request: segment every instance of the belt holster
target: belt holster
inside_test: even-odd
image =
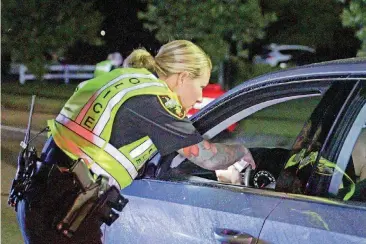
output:
[[[79,159],[66,171],[72,174],[76,183],[80,188],[80,189],[72,205],[69,209],[66,214],[56,226],[57,230],[68,237],[72,237],[73,235],[83,223],[93,222],[101,225],[104,223],[110,225],[120,216],[113,210],[121,211],[129,201],[121,195],[118,189],[114,186],[109,186],[108,181],[108,177],[101,175],[95,180],[89,169],[82,159]]]

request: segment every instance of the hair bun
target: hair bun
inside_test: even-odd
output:
[[[152,72],[155,72],[156,62],[154,58],[149,52],[144,49],[137,49],[132,52],[126,59],[123,65],[123,67],[140,68],[145,68]]]

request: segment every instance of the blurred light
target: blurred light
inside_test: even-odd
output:
[[[106,32],[103,30],[101,30],[100,34],[102,35],[100,36],[105,36]]]

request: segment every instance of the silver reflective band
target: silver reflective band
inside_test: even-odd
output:
[[[242,172],[249,164],[249,163],[242,159],[241,160],[233,164],[233,165],[236,169],[237,170],[240,172]]]
[[[148,87],[154,86],[161,87],[165,87],[166,85],[162,83],[157,82],[153,82],[151,83],[146,83],[139,85],[134,86],[126,89],[124,89],[114,96],[108,103],[105,110],[103,112],[93,131],[96,135],[100,135],[102,132],[107,123],[111,116],[111,112],[116,105],[120,102],[127,93],[135,90],[142,89]]]
[[[56,121],[60,123],[84,139],[93,143],[97,146],[102,149],[104,146],[104,150],[108,153],[114,158],[127,170],[133,180],[138,174],[138,173],[135,167],[131,161],[126,158],[123,154],[110,144],[98,136],[89,131],[76,123],[65,116],[61,114],[59,114],[56,119]]]
[[[152,143],[151,139],[149,139],[134,149],[130,152],[130,156],[133,158],[135,158],[139,156],[145,152],[152,144],[153,146],[153,141]]]

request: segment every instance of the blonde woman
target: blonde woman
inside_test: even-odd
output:
[[[147,160],[157,151],[163,156],[176,151],[197,165],[210,170],[225,169],[242,159],[254,166],[254,161],[248,149],[242,145],[227,145],[205,141],[185,116],[185,112],[202,99],[202,90],[209,82],[212,66],[209,56],[200,48],[188,40],[176,40],[163,45],[155,57],[143,49],[134,50],[124,62],[124,68],[116,69],[108,73],[80,84],[77,90],[64,106],[57,118],[48,123],[52,135],[46,143],[41,156],[44,165],[72,164],[76,159],[82,159],[95,174],[108,175],[109,184],[119,189],[127,187],[134,179]],[[99,229],[100,223],[91,221],[81,226],[72,238],[66,238],[56,231],[54,225],[58,220],[53,216],[63,216],[74,200],[69,191],[73,186],[72,180],[60,174],[54,184],[45,188],[41,183],[35,184],[36,192],[30,199],[21,201],[18,206],[18,217],[25,241],[29,243],[101,243]],[[47,181],[50,174],[42,174],[43,182]],[[39,205],[31,202],[45,202],[45,195],[47,204]],[[33,206],[29,212],[29,204]]]

